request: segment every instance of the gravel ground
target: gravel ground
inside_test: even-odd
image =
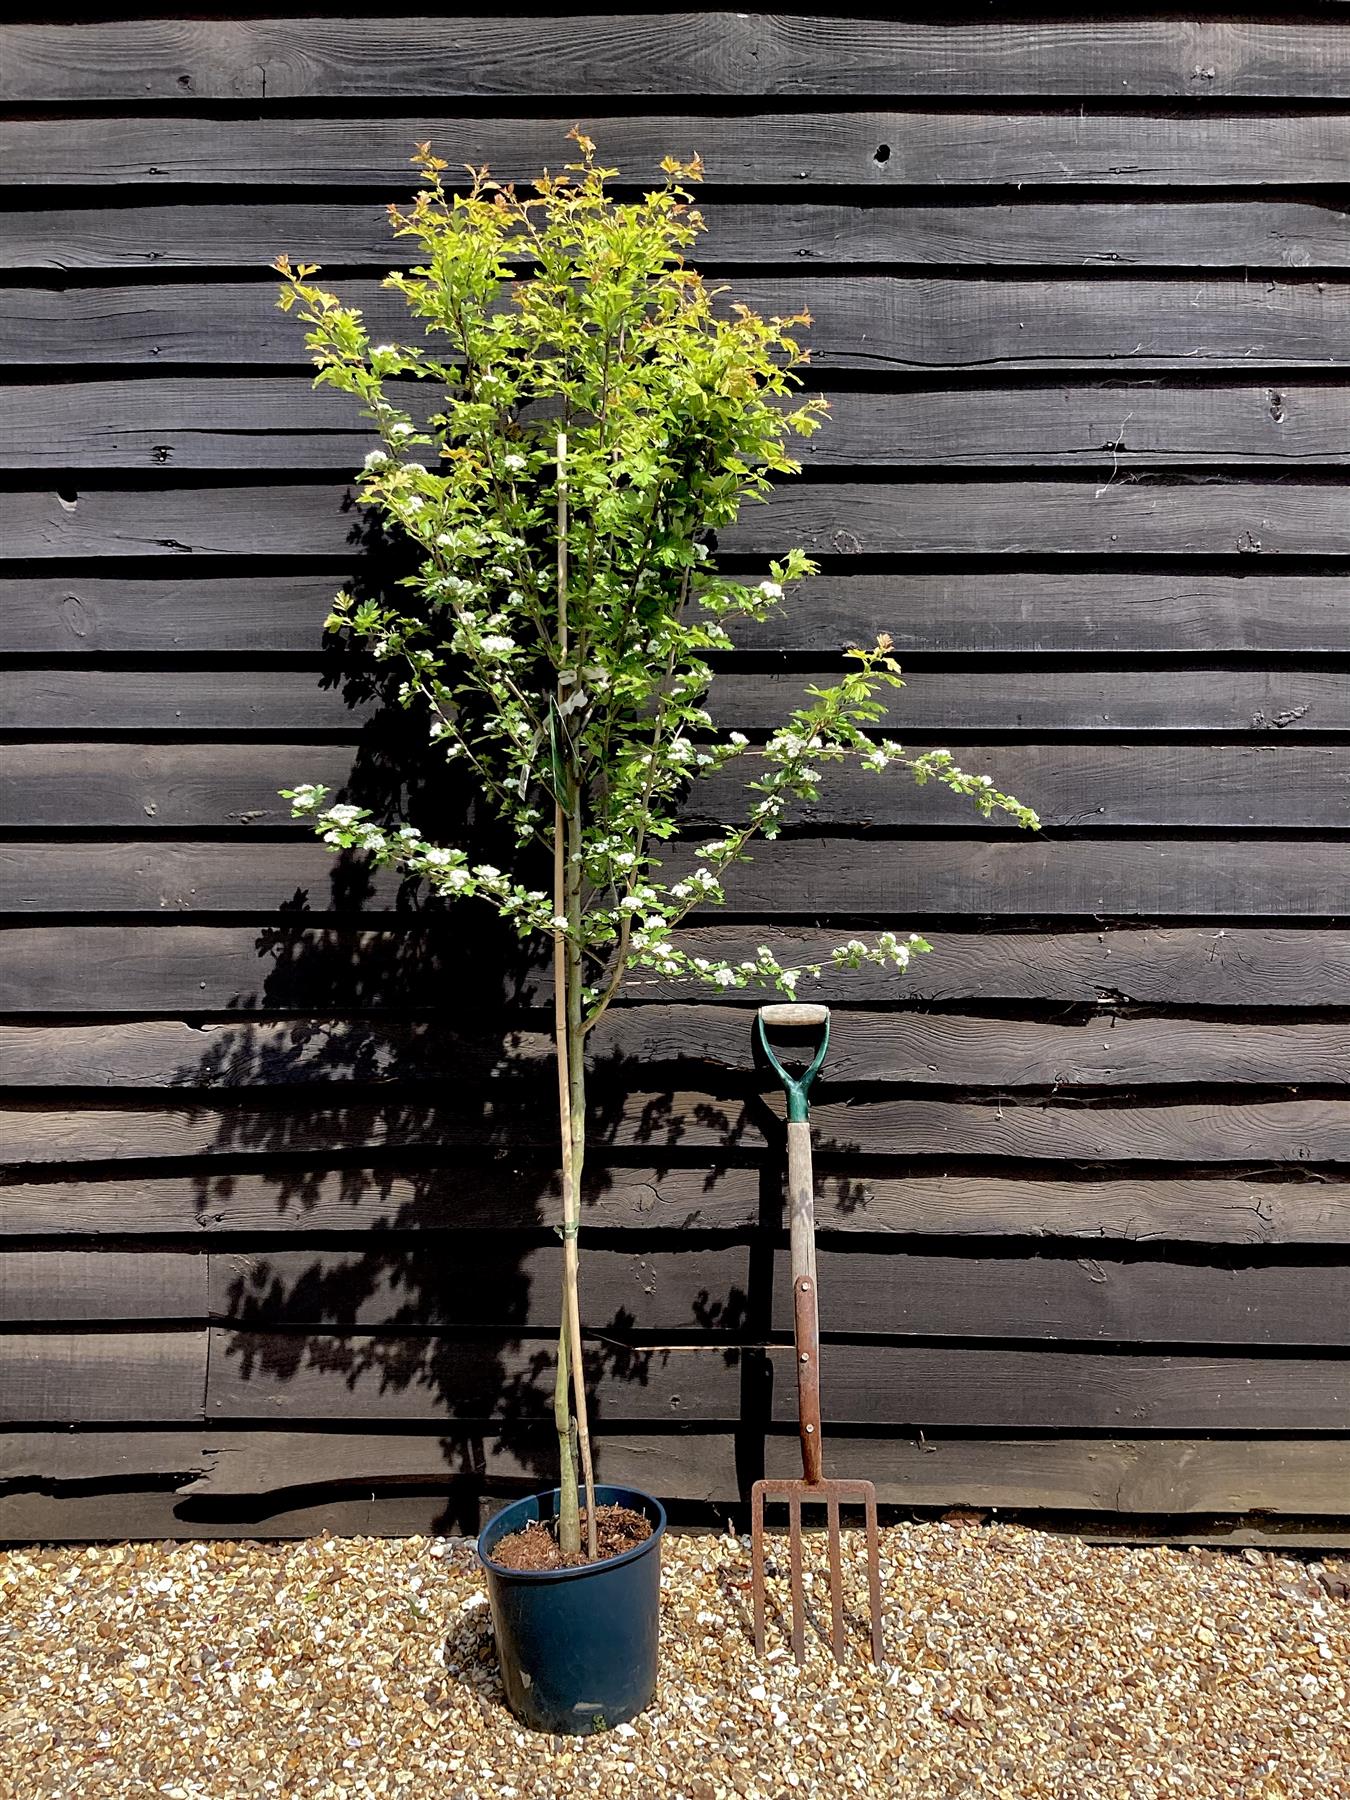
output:
[[[528,1800],[599,1793],[611,1800],[862,1794],[930,1800],[972,1796],[1058,1800],[1339,1800],[1350,1795],[1350,1565],[1257,1554],[1096,1547],[1008,1526],[920,1523],[883,1532],[888,1667],[876,1672],[855,1657],[840,1669],[817,1640],[799,1672],[777,1638],[762,1666],[747,1645],[748,1544],[729,1537],[682,1537],[665,1545],[663,1675],[654,1709],[634,1724],[586,1741],[540,1738],[518,1730],[500,1702],[485,1596],[469,1546],[448,1540],[328,1539],[279,1544],[208,1542],[16,1551],[0,1555],[0,1793],[15,1800],[371,1796]],[[856,1537],[847,1542],[850,1611],[859,1634],[862,1560]]]

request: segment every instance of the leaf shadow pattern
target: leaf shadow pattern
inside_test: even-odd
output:
[[[262,1459],[279,1436],[276,1470],[254,1475],[255,1492],[311,1490],[319,1478],[295,1462],[316,1434],[353,1439],[352,1461],[325,1457],[325,1494],[446,1485],[440,1528],[476,1530],[478,1494],[523,1492],[556,1479],[551,1407],[561,1249],[554,1226],[558,1208],[556,1085],[549,1038],[548,971],[488,909],[448,908],[410,885],[381,889],[358,856],[335,858],[323,894],[301,889],[256,898],[258,979],[235,995],[227,1016],[203,1021],[203,1047],[174,1077],[203,1149],[189,1174],[198,1224],[210,1235],[208,1416],[213,1426],[255,1431]],[[781,1228],[780,1156],[771,1146],[757,1216],[739,1236],[747,1272],[672,1312],[626,1302],[625,1274],[593,1286],[586,1316],[586,1364],[601,1479],[606,1478],[606,1438],[627,1425],[653,1436],[703,1428],[732,1429],[744,1488],[762,1466],[768,1411],[771,1251],[759,1239]],[[698,1208],[650,1217],[650,1188],[675,1170],[711,1195],[728,1170],[766,1165],[762,1138],[779,1130],[750,1065],[748,1013],[746,1067],[740,1072],[598,1055],[592,1062],[583,1224],[621,1260],[709,1243]],[[508,855],[471,784],[439,761],[381,673],[330,644],[320,676],[362,720],[344,798],[505,863]],[[380,543],[370,542],[355,586],[364,594],[391,577]],[[704,1367],[733,1371],[710,1386]]]

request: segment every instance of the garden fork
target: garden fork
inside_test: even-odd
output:
[[[787,1501],[793,1650],[798,1665],[804,1661],[803,1504],[825,1504],[829,1538],[831,1646],[838,1661],[845,1653],[840,1530],[840,1502],[860,1503],[865,1507],[872,1661],[882,1662],[882,1613],[875,1485],[867,1480],[823,1479],[819,1369],[820,1353],[814,1217],[814,1195],[808,1089],[822,1066],[829,1040],[829,1008],[819,1004],[788,1003],[763,1006],[757,1014],[756,1032],[765,1056],[783,1084],[787,1098],[788,1185],[795,1359],[803,1479],[760,1479],[751,1490],[753,1615],[756,1652],[764,1655],[766,1606],[764,1515],[765,1501]],[[814,1059],[800,1076],[794,1077],[784,1068],[768,1042],[767,1029],[822,1029]]]

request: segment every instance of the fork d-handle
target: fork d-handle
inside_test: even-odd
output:
[[[794,1339],[804,1480],[816,1484],[822,1479],[821,1406],[819,1370],[819,1330],[815,1248],[813,1171],[809,1118],[787,1123],[790,1250],[793,1291]]]

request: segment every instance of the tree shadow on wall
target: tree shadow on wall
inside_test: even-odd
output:
[[[204,1517],[255,1496],[257,1518],[325,1496],[398,1492],[444,1497],[437,1528],[476,1530],[479,1495],[527,1490],[557,1480],[551,1407],[560,1275],[557,1091],[551,1056],[550,973],[484,905],[449,906],[346,855],[333,861],[325,893],[259,894],[258,980],[224,1020],[202,1021],[202,1052],[175,1077],[206,1137],[193,1180],[197,1220],[211,1235],[209,1421],[241,1430],[266,1425],[183,1512]],[[691,1429],[733,1431],[740,1490],[761,1473],[771,1398],[772,1262],[782,1224],[781,1133],[751,1055],[748,1011],[744,1069],[605,1052],[591,1062],[583,1269],[586,1360],[599,1465],[663,1491],[664,1467],[698,1468],[698,1453],[667,1442]],[[330,644],[323,679],[365,716],[344,798],[504,865],[514,857],[469,781],[427,744],[424,724],[393,702],[396,681]],[[366,593],[391,579],[386,546],[366,537],[359,586]]]

